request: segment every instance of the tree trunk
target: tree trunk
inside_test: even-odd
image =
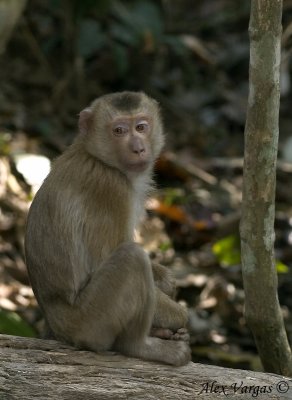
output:
[[[276,167],[278,144],[278,130],[279,102],[280,96],[279,85],[281,42],[281,32],[282,0],[251,0],[250,35],[250,78],[249,94],[245,135],[245,151],[241,235],[243,278],[246,298],[245,303],[245,311],[247,322],[251,329],[264,367],[266,371],[285,375],[292,376],[292,365],[291,352],[285,330],[277,293],[277,276],[274,257],[274,226]]]
[[[253,399],[264,400],[273,399],[290,400],[292,395],[292,380],[275,375],[190,363],[183,367],[173,367],[126,357],[112,353],[97,354],[89,351],[80,351],[56,341],[24,338],[4,335],[0,335],[0,400],[9,400],[123,400],[127,399],[140,400],[185,400],[204,399],[213,400],[227,397],[232,400]]]

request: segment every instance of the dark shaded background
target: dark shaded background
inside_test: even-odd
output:
[[[65,149],[76,133],[78,113],[99,95],[119,90],[143,90],[160,101],[167,133],[166,150],[156,168],[157,192],[147,205],[148,217],[140,233],[140,240],[152,257],[170,267],[178,278],[179,292],[177,297],[189,307],[194,360],[251,369],[260,369],[253,340],[243,317],[243,293],[240,266],[240,253],[238,231],[240,212],[245,115],[248,91],[249,42],[248,38],[249,2],[232,0],[162,1],[134,0],[130,1],[98,0],[69,1],[51,0],[29,0],[0,60],[0,280],[0,332],[24,335],[38,335],[42,330],[42,319],[30,289],[24,263],[23,236],[26,215],[33,194],[27,178],[20,173],[19,160],[22,155],[41,154],[52,159]],[[279,167],[278,172],[276,230],[276,253],[279,276],[279,293],[290,340],[292,333],[291,319],[292,215],[292,157],[291,68],[292,0],[284,0],[282,63]]]

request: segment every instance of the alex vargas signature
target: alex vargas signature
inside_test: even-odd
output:
[[[272,384],[268,386],[266,385],[261,386],[257,385],[244,385],[244,382],[242,381],[239,383],[234,383],[230,385],[221,385],[216,381],[212,381],[214,382],[209,382],[202,384],[202,388],[199,394],[212,393],[223,394],[227,396],[230,392],[241,394],[250,394],[254,397],[257,397],[261,393],[271,393],[273,388]]]

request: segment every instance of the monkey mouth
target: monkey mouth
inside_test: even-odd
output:
[[[129,171],[136,172],[142,172],[146,170],[149,167],[150,163],[149,161],[141,160],[141,161],[130,163],[128,163],[127,168]]]

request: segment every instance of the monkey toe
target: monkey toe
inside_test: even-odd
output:
[[[180,328],[175,333],[171,335],[170,339],[173,340],[188,342],[190,341],[190,336],[188,330],[185,328]]]

